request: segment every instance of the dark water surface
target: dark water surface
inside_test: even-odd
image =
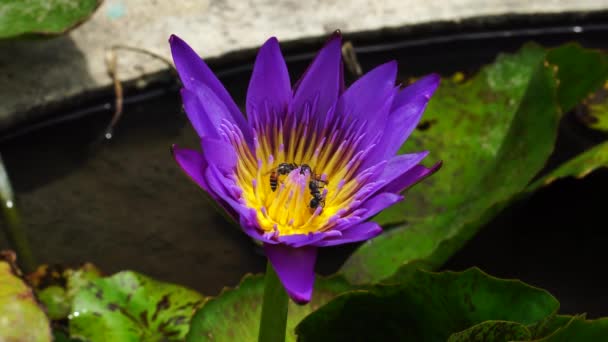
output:
[[[175,85],[158,90],[159,95],[127,105],[112,140],[102,140],[103,131],[111,116],[111,97],[86,115],[21,135],[6,131],[0,147],[18,198],[18,203],[36,255],[41,262],[74,265],[90,260],[107,273],[125,269],[132,269],[162,280],[184,284],[209,295],[217,294],[223,286],[235,286],[246,272],[263,272],[265,261],[248,238],[212,209],[200,190],[183,174],[170,155],[169,148],[173,143],[198,149],[198,139],[183,114]],[[605,196],[608,192],[608,171],[598,171],[581,181],[568,180],[560,181],[507,210],[490,224],[447,264],[447,269],[460,269],[476,265],[496,276],[515,277],[549,290],[561,300],[565,312],[589,311],[592,315],[608,315],[608,278],[602,270],[608,258]],[[398,59],[402,78],[438,71],[448,75],[456,71],[472,71],[493,60],[499,51],[515,51],[532,36],[499,33],[489,37],[453,36],[448,31],[444,36],[452,39],[420,41],[392,39],[393,46],[378,46],[361,39],[359,57],[364,70],[392,59]],[[239,104],[243,104],[252,61],[248,59],[240,64],[216,68],[226,86]],[[605,47],[605,30],[585,30],[581,34],[565,28],[562,33],[531,35],[539,42],[552,45],[575,39],[588,47]],[[597,138],[583,129],[567,127],[568,134],[562,133],[562,158],[597,142]],[[322,273],[334,273],[354,246],[322,249],[318,270]],[[287,52],[293,81],[302,72],[309,61],[310,54],[297,55]],[[0,248],[7,247],[1,235]]]

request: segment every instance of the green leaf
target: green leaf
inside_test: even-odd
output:
[[[78,339],[74,339],[69,337],[68,334],[63,331],[59,330],[53,330],[53,341],[56,342],[82,342],[82,340]]]
[[[582,109],[586,115],[582,118],[587,122],[589,127],[604,132],[608,132],[608,80],[601,89],[595,93],[589,96],[585,103],[586,107]]]
[[[53,320],[56,320],[65,318],[69,315],[71,307],[70,302],[66,293],[65,289],[59,286],[54,285],[45,288],[37,293],[38,298],[42,302],[46,309],[48,317]]]
[[[554,314],[559,306],[557,300],[544,290],[532,287],[516,280],[502,280],[489,276],[475,267],[463,272],[452,272],[432,273],[424,271],[413,271],[404,283],[395,285],[379,284],[368,290],[350,292],[337,297],[304,319],[295,330],[302,341],[350,341],[354,340],[407,341],[446,341],[452,334],[457,333],[488,320],[515,322],[524,325],[534,324]]]
[[[566,162],[534,182],[527,188],[527,191],[531,192],[539,188],[544,185],[547,185],[558,179],[572,176],[578,178],[582,178],[598,168],[603,167],[608,167],[608,142],[604,142]]]
[[[545,321],[533,326],[529,326],[530,330],[532,330],[536,333],[533,334],[535,338],[541,338],[546,337],[556,332],[557,330],[562,328],[569,324],[572,320],[578,317],[585,319],[585,314],[579,316],[561,315],[557,315],[550,317]]]
[[[463,331],[453,334],[449,337],[448,342],[466,342],[473,341],[496,342],[505,342],[519,340],[524,340],[526,341],[532,338],[531,332],[529,330],[525,325],[514,322],[489,320],[473,326]]]
[[[425,121],[432,123],[427,130],[417,130],[403,147],[402,151],[429,149],[436,160],[445,160],[441,171],[408,192],[407,200],[385,211],[375,219],[382,224],[396,223],[407,220],[407,225],[393,229],[362,245],[344,265],[341,271],[352,283],[376,282],[391,276],[401,265],[422,262],[429,268],[438,267],[504,206],[513,195],[519,193],[542,167],[552,151],[560,115],[555,95],[556,83],[552,68],[544,64],[545,51],[537,45],[527,45],[516,55],[501,55],[493,65],[483,68],[476,76],[464,83],[443,82],[430,102],[425,115]]]
[[[595,320],[585,320],[583,314],[572,318],[569,322],[562,327],[555,330],[555,332],[541,339],[535,340],[535,342],[559,342],[582,341],[606,341],[608,334],[608,317]]]
[[[192,320],[191,328],[186,340],[190,342],[209,341],[256,341],[258,337],[264,286],[264,277],[259,275],[247,275],[236,289],[225,290],[217,297],[209,300],[195,315]],[[296,341],[294,330],[296,325],[307,315],[339,294],[353,289],[342,277],[335,276],[327,278],[317,277],[312,300],[308,305],[297,305],[290,301],[288,311],[286,341]]]
[[[44,342],[52,340],[51,331],[48,320],[43,310],[38,304],[34,296],[32,289],[18,276],[19,272],[14,264],[15,258],[14,253],[7,252],[3,252],[0,261],[0,341],[29,341]]]
[[[90,263],[86,263],[80,267],[76,269],[67,269],[63,272],[63,276],[66,280],[66,290],[69,300],[73,300],[74,297],[82,287],[86,286],[92,281],[101,277],[101,271],[97,267]]]
[[[129,271],[123,271],[110,277],[95,279],[80,289],[75,295],[69,324],[71,336],[88,340],[93,342],[98,341],[182,341],[187,333],[191,318],[194,313],[204,302],[205,298],[196,292],[177,285],[159,282],[143,275]]]
[[[574,43],[569,43],[548,51],[547,56],[547,62],[555,66],[557,70],[557,76],[559,80],[558,97],[562,110],[566,112],[574,108],[582,99],[586,98],[589,94],[602,86],[608,77],[608,57],[599,51],[584,49],[578,44]]]
[[[55,320],[59,320],[67,318],[71,310],[73,298],[80,288],[87,285],[91,281],[102,276],[100,272],[93,264],[86,263],[79,268],[75,269],[64,269],[59,266],[40,265],[35,272],[28,275],[28,281],[35,288],[37,297],[45,307],[49,318]]]
[[[466,82],[444,80],[430,102],[420,127],[404,145],[400,151],[431,150],[431,161],[444,160],[444,166],[438,173],[410,190],[405,201],[386,210],[374,219],[381,224],[397,226],[371,241],[362,245],[345,264],[341,270],[350,282],[357,284],[378,282],[412,269],[436,269],[460,248],[486,223],[512,201],[538,188],[538,184],[531,187],[527,186],[545,165],[553,150],[562,109],[570,109],[603,83],[608,75],[608,58],[599,52],[583,49],[575,44],[568,44],[547,52],[538,45],[527,44],[515,55],[500,55],[494,64],[485,67]],[[605,164],[605,151],[601,148],[590,152],[558,168],[551,177],[565,176],[579,168],[580,175]]]
[[[101,0],[4,0],[0,2],[0,39],[15,37],[28,34],[34,34],[51,35],[64,33],[85,21],[95,10],[101,4]]]

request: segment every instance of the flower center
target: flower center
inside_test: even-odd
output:
[[[370,175],[367,171],[357,172],[365,156],[373,146],[360,146],[363,137],[360,133],[361,125],[353,122],[347,125],[327,127],[313,130],[309,130],[308,118],[304,116],[296,126],[295,119],[284,124],[278,120],[269,124],[255,126],[254,151],[250,150],[234,130],[225,127],[226,136],[237,150],[238,160],[236,175],[237,184],[242,190],[242,200],[245,205],[256,210],[260,228],[270,234],[287,235],[312,233],[331,229],[338,218],[343,217],[356,202],[358,197],[362,192],[361,184],[365,184]]]

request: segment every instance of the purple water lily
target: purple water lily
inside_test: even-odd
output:
[[[318,54],[305,73],[292,89],[289,75],[277,39],[272,37],[260,48],[249,85],[246,101],[247,118],[243,115],[226,90],[209,68],[187,44],[175,35],[170,38],[173,59],[184,87],[181,92],[184,108],[194,128],[201,138],[202,152],[173,146],[173,154],[177,162],[191,178],[240,223],[244,232],[263,243],[265,252],[290,297],[298,303],[306,303],[311,299],[317,248],[369,240],[382,232],[378,224],[365,220],[403,199],[401,192],[437,170],[440,164],[428,169],[419,163],[429,152],[396,155],[397,151],[416,126],[432,94],[439,84],[439,75],[432,74],[403,89],[396,85],[397,63],[392,61],[375,68],[346,89],[344,85],[340,34],[335,34]]]

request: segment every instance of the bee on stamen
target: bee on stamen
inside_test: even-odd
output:
[[[311,176],[313,175],[312,168],[307,164],[302,164],[300,167],[300,173],[301,175],[305,175],[305,172],[308,171]]]
[[[309,184],[309,188],[312,198],[309,204],[310,208],[315,209],[318,207],[324,207],[325,203],[325,199],[321,192],[321,191],[328,182],[322,180],[315,177],[310,180]]]
[[[270,183],[271,189],[273,192],[277,190],[276,189],[278,185],[279,176],[288,174],[292,171],[296,169],[298,167],[296,164],[292,163],[281,163],[277,166],[278,167],[271,170],[269,180],[270,178]]]

